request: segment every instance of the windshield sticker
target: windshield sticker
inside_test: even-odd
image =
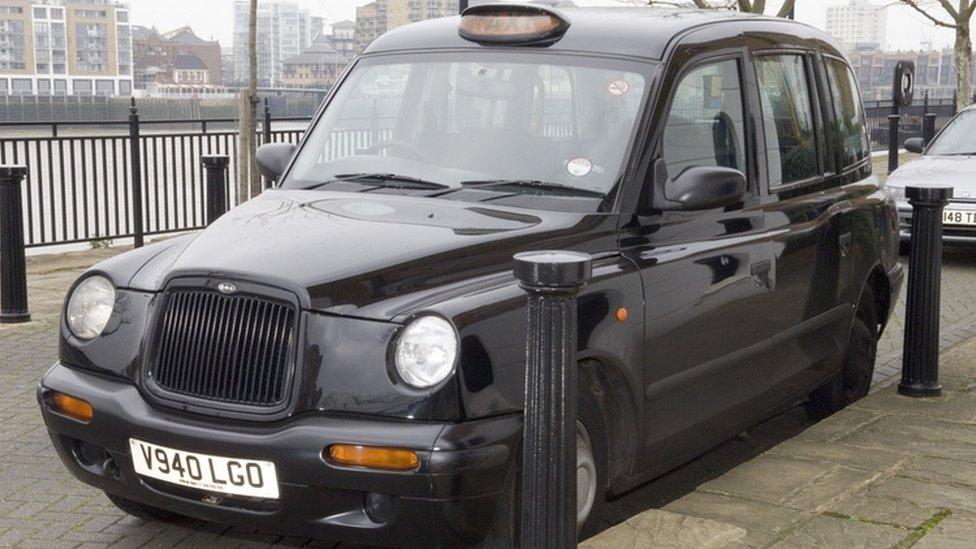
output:
[[[627,81],[623,80],[614,80],[609,82],[607,86],[607,90],[610,95],[617,96],[621,96],[626,95],[629,91],[630,85]]]
[[[566,169],[569,174],[575,177],[583,177],[591,173],[593,166],[592,162],[588,159],[580,157],[579,158],[575,158],[567,162]]]

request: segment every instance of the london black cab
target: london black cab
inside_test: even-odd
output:
[[[163,519],[180,515],[290,534],[383,545],[509,545],[513,535],[523,403],[526,298],[512,277],[513,253],[544,249],[581,250],[595,256],[593,281],[579,297],[578,521],[581,537],[594,532],[604,500],[654,478],[803,398],[814,416],[826,415],[867,394],[877,345],[900,286],[897,209],[872,173],[861,103],[852,70],[834,41],[809,26],[776,18],[642,8],[553,10],[524,4],[471,7],[463,16],[423,22],[389,32],[371,44],[332,91],[299,146],[267,145],[259,151],[261,168],[280,183],[199,232],[122,254],[93,267],[72,288],[62,316],[60,360],[42,379],[37,395],[55,447],[71,472],[132,514]]]

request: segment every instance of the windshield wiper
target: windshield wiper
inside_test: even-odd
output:
[[[471,188],[484,188],[507,187],[524,188],[537,190],[548,191],[569,195],[601,198],[605,198],[605,193],[597,191],[575,187],[558,183],[538,180],[496,179],[497,180],[465,181],[461,183],[462,187]]]
[[[449,189],[451,185],[429,181],[414,177],[392,173],[352,173],[348,174],[337,174],[330,180],[305,187],[301,190],[310,190],[334,183],[346,181],[367,183],[377,186],[403,189],[422,190],[432,190]]]

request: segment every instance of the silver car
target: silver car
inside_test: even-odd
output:
[[[908,139],[904,144],[907,151],[923,154],[920,158],[910,161],[890,175],[886,183],[888,191],[896,201],[899,210],[902,251],[906,251],[910,235],[912,209],[905,197],[905,186],[954,186],[954,197],[944,211],[944,242],[976,243],[976,105],[965,109],[955,116],[927,146],[921,138]]]

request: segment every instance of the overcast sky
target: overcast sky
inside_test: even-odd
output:
[[[154,26],[163,31],[189,25],[203,38],[217,38],[225,48],[232,46],[233,0],[129,0],[132,8],[134,22],[141,25]],[[888,7],[888,46],[893,49],[919,49],[924,41],[931,41],[934,47],[952,45],[952,30],[937,28],[906,6],[895,5]],[[328,22],[346,19],[355,20],[355,7],[366,4],[369,0],[297,0],[314,15],[324,16]],[[797,0],[797,19],[822,28],[825,23],[825,6],[845,3],[849,0]],[[621,5],[619,0],[575,0],[578,5]],[[895,4],[894,0],[870,0],[879,5]],[[770,5],[780,5],[778,1],[772,1]]]

